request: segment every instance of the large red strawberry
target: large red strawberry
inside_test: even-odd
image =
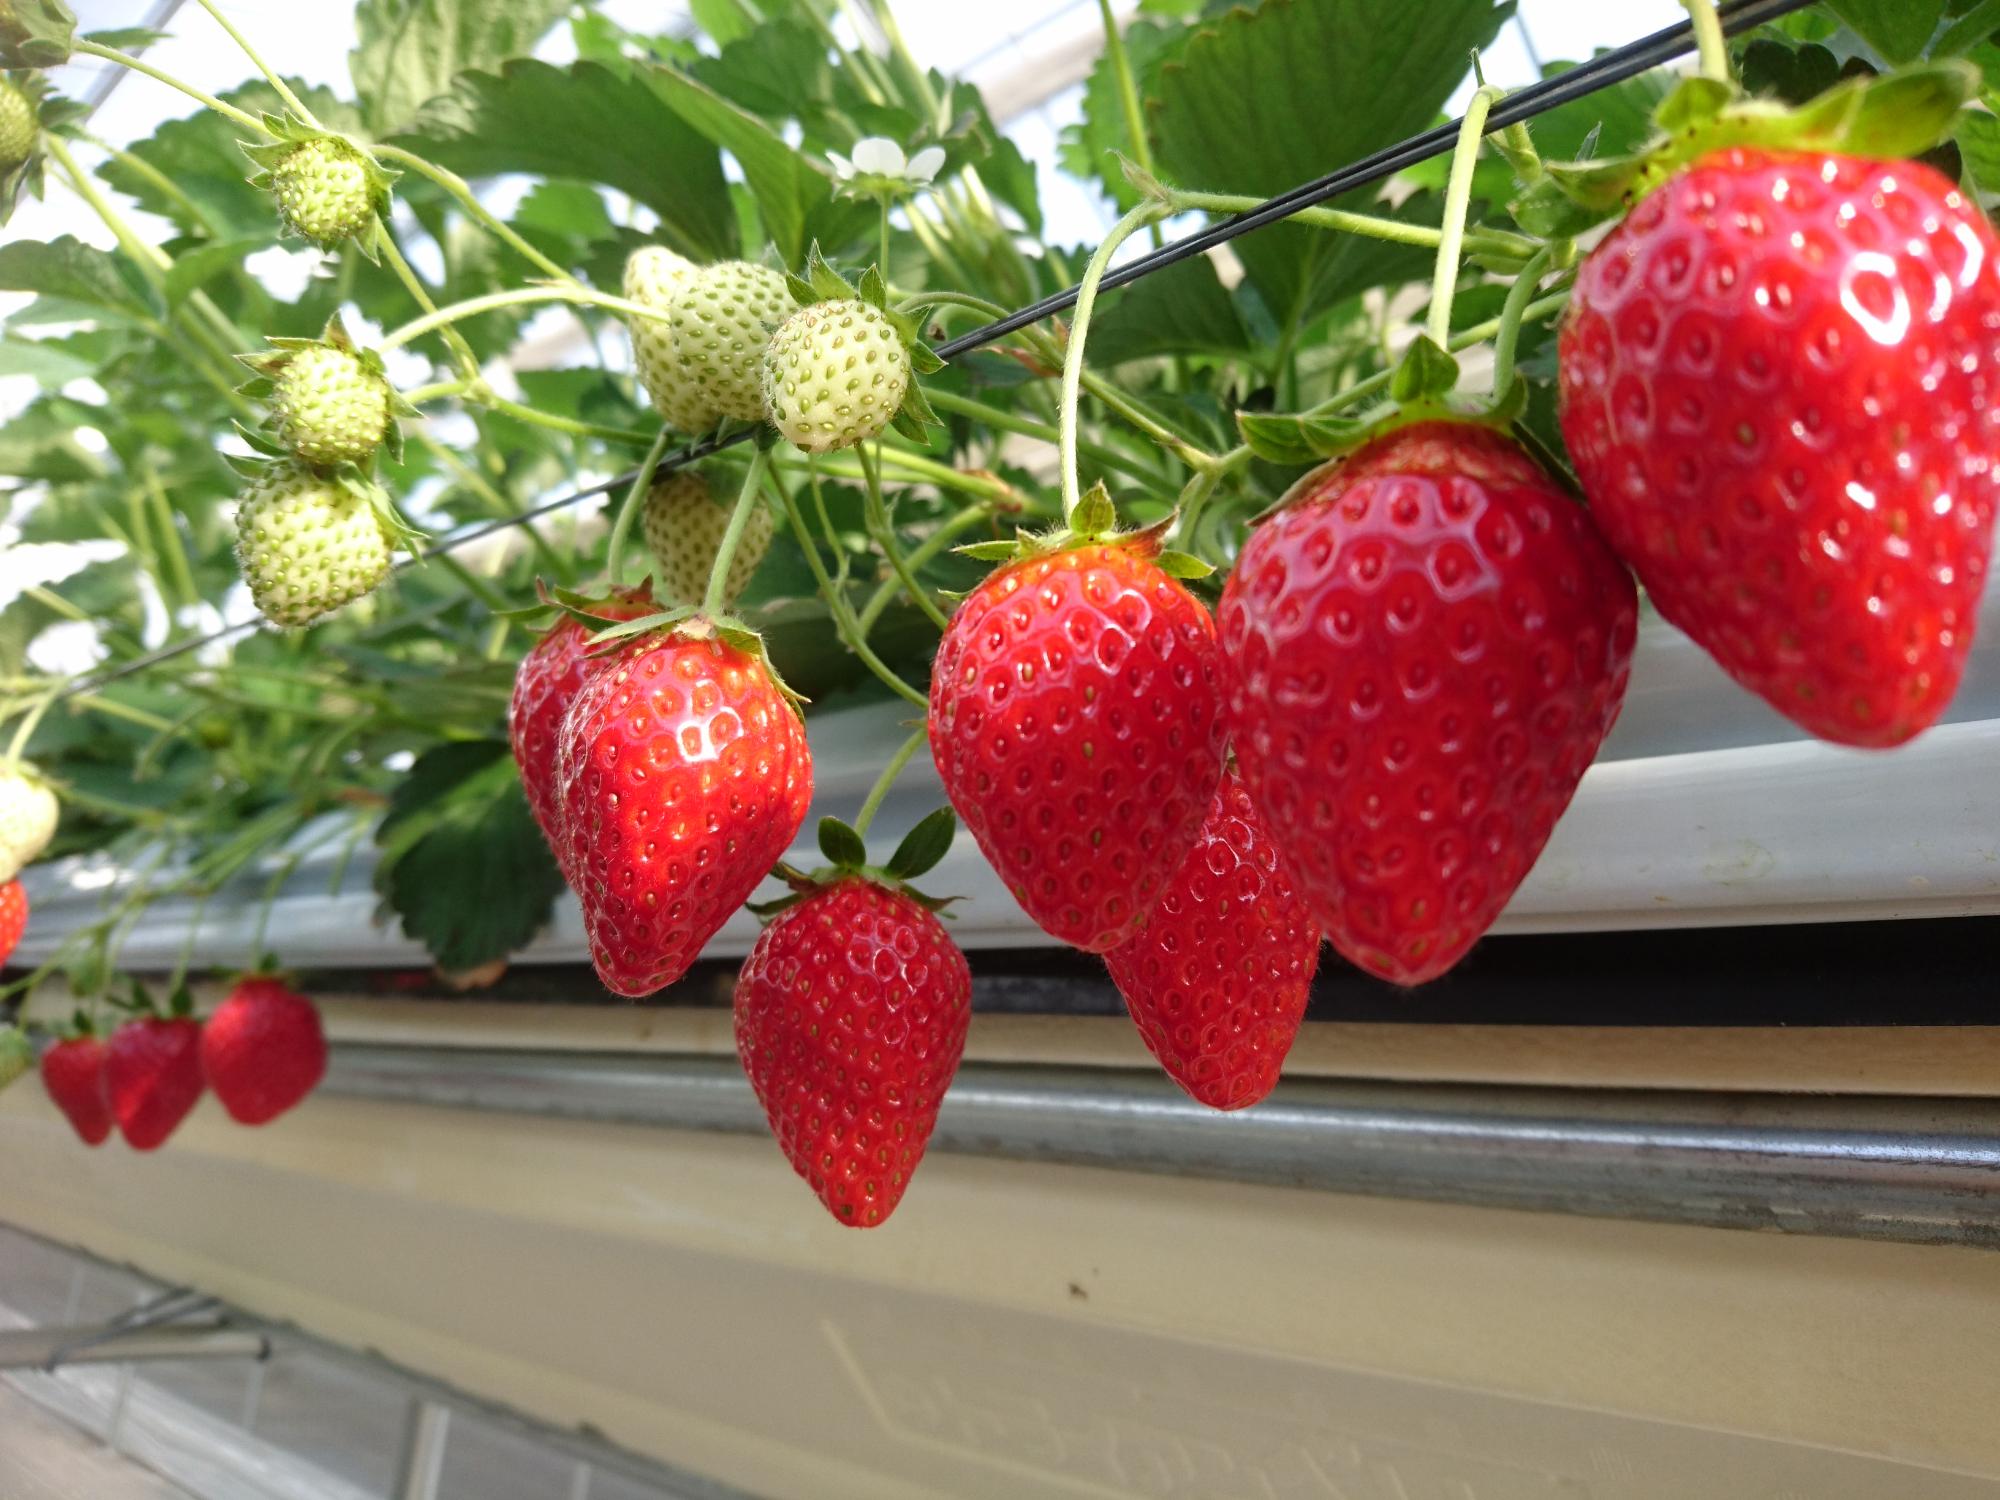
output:
[[[274,977],[253,977],[242,980],[202,1026],[199,1058],[206,1081],[232,1118],[245,1125],[263,1125],[301,1102],[321,1082],[327,1063],[327,1045],[314,1003]]]
[[[1707,155],[1644,198],[1583,264],[1560,341],[1561,420],[1564,438],[1603,534],[1634,569],[1662,614],[1708,650],[1732,676],[1817,736],[1852,745],[1895,746],[1932,724],[1952,698],[1970,647],[2000,487],[2000,252],[1983,212],[1936,172],[1919,164],[1735,148]]]
[[[56,1042],[44,1052],[39,1068],[45,1091],[84,1143],[93,1147],[102,1144],[112,1132],[112,1115],[105,1082],[107,1051],[105,1043],[94,1035],[84,1034]]]
[[[136,1150],[149,1151],[161,1146],[197,1103],[205,1087],[200,1058],[201,1024],[187,1017],[139,1016],[120,1025],[108,1042],[103,1079],[112,1114],[125,1141]]]
[[[591,655],[593,629],[566,612],[524,657],[517,670],[509,711],[510,741],[530,807],[560,865],[568,853],[558,822],[560,797],[555,783],[557,744],[563,716],[583,681],[597,670],[604,657]],[[634,620],[654,607],[644,588],[620,592],[592,606],[593,612],[607,620]]]
[[[1293,502],[1253,532],[1226,587],[1220,614],[1229,725],[1245,786],[1313,914],[1338,951],[1371,973],[1416,985],[1450,969],[1488,928],[1531,867],[1618,713],[1637,627],[1634,585],[1581,509],[1512,441],[1485,426],[1431,421],[1399,429],[1300,482]]]
[[[1101,543],[1027,557],[997,570],[961,603],[935,655],[929,699],[930,744],[947,796],[1024,910],[1050,935],[1085,951],[1104,952],[1128,939],[1148,914],[1200,828],[1222,771],[1215,626],[1205,607],[1137,547]]]
[[[1237,773],[1226,773],[1194,846],[1145,923],[1130,940],[1105,954],[1106,964],[1149,1050],[1187,1094],[1209,1107],[1228,1111],[1256,1103],[1272,1090],[1302,1021],[1322,941],[1303,899],[1299,896]]]
[[[25,932],[29,913],[29,904],[22,884],[17,879],[0,886],[0,964],[4,964],[18,945]]]
[[[561,727],[557,770],[570,876],[580,900],[596,969],[604,985],[623,996],[645,996],[678,979],[789,848],[812,797],[811,758],[802,721],[761,659],[725,641],[665,629],[627,642],[578,691]]]
[[[943,1097],[960,1063],[968,1032],[971,990],[969,965],[936,916],[906,893],[853,875],[824,885],[778,915],[764,931],[742,969],[735,993],[735,1031],[740,1058],[785,1156],[841,1223],[874,1228],[893,1214],[929,1141]]]

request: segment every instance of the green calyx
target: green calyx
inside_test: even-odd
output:
[[[382,358],[375,351],[357,349],[336,313],[319,339],[271,338],[271,351],[238,356],[256,375],[239,393],[270,405],[263,431],[245,437],[270,456],[290,455],[324,473],[346,464],[371,472],[378,451],[385,449],[392,461],[402,461],[403,441],[399,419],[420,415],[390,384]]]
[[[1087,546],[1110,546],[1128,549],[1146,558],[1172,577],[1187,579],[1205,577],[1214,572],[1213,566],[1193,554],[1164,547],[1161,543],[1177,521],[1177,513],[1142,529],[1119,529],[1114,504],[1106,487],[1100,480],[1085,492],[1069,520],[1045,531],[1017,530],[1014,538],[973,543],[953,549],[959,554],[976,560],[1007,564]]]
[[[859,878],[905,895],[930,912],[943,912],[959,897],[936,898],[919,891],[910,883],[934,868],[950,850],[957,831],[957,818],[949,807],[934,810],[910,829],[884,865],[869,864],[864,836],[844,820],[831,816],[822,818],[818,826],[818,847],[830,864],[807,873],[782,862],[771,873],[790,887],[789,894],[769,902],[751,904],[750,909],[761,917],[770,918],[808,898],[821,889],[844,880]]]
[[[1917,155],[1944,139],[1960,109],[1980,92],[1980,71],[1963,59],[1920,63],[1886,74],[1848,78],[1797,109],[1769,100],[1744,98],[1735,86],[1705,77],[1689,77],[1673,90],[1654,113],[1659,136],[1635,154],[1603,160],[1545,164],[1545,174],[1510,204],[1511,214],[1525,231],[1547,238],[1574,235],[1630,207],[1682,168],[1715,151],[1738,147],[1777,151],[1825,151],[1870,158],[1899,158]]]
[[[60,129],[85,113],[82,105],[53,94],[40,74],[32,71],[0,72],[0,225],[5,225],[24,193],[42,197],[46,163],[41,140],[45,131]]]
[[[1511,433],[1526,407],[1527,393],[1524,383],[1515,380],[1497,399],[1454,396],[1459,371],[1456,358],[1420,333],[1392,373],[1387,401],[1370,408],[1328,415],[1238,412],[1237,423],[1241,438],[1258,458],[1288,467],[1340,458],[1402,427],[1442,420],[1480,425]]]
[[[62,0],[0,0],[0,67],[11,69],[43,69],[56,67],[68,61],[73,46],[77,20]]]
[[[308,125],[290,116],[266,115],[263,120],[271,141],[242,145],[243,151],[260,170],[250,181],[273,194],[284,232],[304,238],[326,251],[350,239],[372,260],[377,255],[373,230],[388,212],[391,187],[398,174],[381,166],[365,149],[350,138]]]
[[[858,300],[877,310],[896,333],[910,359],[910,369],[914,376],[934,374],[945,364],[920,338],[920,318],[910,311],[892,309],[888,304],[887,286],[880,268],[871,264],[856,283],[850,282],[824,260],[816,240],[809,249],[804,275],[786,273],[786,284],[800,308],[841,300]],[[926,428],[943,424],[921,391],[917,378],[909,379],[901,402],[890,424],[896,431],[917,442],[927,442]]]
[[[602,612],[608,600],[563,588],[546,586],[537,581],[542,604],[526,610],[509,612],[507,619],[526,619],[543,615],[552,609],[575,620],[591,631],[591,655],[609,653],[636,639],[655,635],[687,642],[718,640],[756,661],[796,712],[809,701],[790,687],[769,658],[762,635],[737,616],[705,614],[699,605],[683,605],[652,611],[632,619],[615,618]]]

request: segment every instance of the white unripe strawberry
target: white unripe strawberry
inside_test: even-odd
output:
[[[698,473],[685,469],[654,480],[641,519],[646,543],[656,563],[655,592],[665,603],[698,604],[703,600],[709,576],[729,522],[731,510],[714,497],[706,480]],[[747,586],[767,552],[775,528],[770,508],[760,505],[748,516],[727,576],[725,601],[734,599]]]
[[[820,453],[851,447],[880,433],[892,420],[903,401],[911,375],[911,358],[895,328],[881,310],[857,298],[826,301],[798,309],[775,333],[764,354],[764,389],[768,418],[788,440],[807,452]]]

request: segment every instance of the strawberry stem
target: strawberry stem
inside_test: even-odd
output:
[[[233,25],[212,0],[198,0],[199,4],[210,14],[244,53],[253,66],[262,74],[289,109],[302,121],[316,130],[325,129],[310,110],[277,73],[270,67],[244,35]]]
[[[913,601],[942,632],[950,622],[916,578],[896,539],[883,495],[877,458],[872,451],[874,444],[862,444],[856,449],[866,484],[865,517],[868,531],[889,561],[893,572]]]
[[[671,432],[663,426],[657,434],[647,454],[636,471],[615,519],[609,542],[607,558],[607,579],[614,589],[621,581],[626,545],[635,520],[642,509],[656,469],[671,440]]]
[[[1522,268],[1509,290],[1496,330],[1494,351],[1493,398],[1496,404],[1509,394],[1516,375],[1516,353],[1519,334],[1525,314],[1536,287],[1554,256],[1555,246],[1543,246]]]
[[[570,272],[544,255],[480,203],[470,186],[463,178],[412,152],[392,146],[375,145],[367,148],[377,159],[394,161],[428,178],[453,196],[471,219],[496,237],[544,274],[560,283],[560,287],[545,290],[565,290],[573,294],[583,290]],[[627,304],[628,307],[653,317],[652,311]]]
[[[769,452],[759,443],[754,447],[742,487],[712,565],[702,605],[702,614],[712,617],[722,613],[728,596],[728,575],[749,518],[759,501],[762,482]]]
[[[921,726],[914,730],[892,757],[878,777],[868,793],[852,825],[855,832],[865,838],[874,817],[887,794],[917,751],[929,741],[927,727]]]
[[[133,56],[85,39],[74,42],[74,53],[92,56],[136,71],[179,91],[233,122],[252,131],[260,139],[271,139],[271,133],[259,119]]]
[[[1170,211],[1163,204],[1147,200],[1126,214],[1111,230],[1092,257],[1079,284],[1063,367],[1058,430],[1064,519],[1067,524],[1082,500],[1077,465],[1077,433],[1079,396],[1082,382],[1084,349],[1098,288],[1114,253],[1132,233]]]
[[[1427,225],[1315,206],[1297,210],[1286,221],[1360,235],[1387,242],[1435,249],[1443,239],[1443,230]],[[1175,190],[1168,193],[1168,200],[1176,210],[1188,210],[1230,215],[1260,207],[1264,200],[1250,196]],[[1464,232],[1464,248],[1495,256],[1524,258],[1533,252],[1536,241],[1511,232],[1474,227]]]
[[[1728,83],[1733,82],[1725,37],[1712,0],[1682,0],[1684,8],[1688,11],[1697,44],[1702,75],[1717,82]]]
[[[1450,317],[1460,263],[1475,169],[1488,113],[1502,91],[1486,85],[1476,90],[1466,105],[1451,163],[1428,323],[1428,336],[1442,350],[1450,342]]]

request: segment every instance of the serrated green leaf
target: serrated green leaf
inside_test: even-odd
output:
[[[684,64],[688,72],[721,96],[754,113],[770,119],[788,119],[832,93],[832,64],[824,38],[801,19],[779,18],[731,35],[707,34],[721,49],[718,56],[699,55]]]
[[[375,840],[382,852],[373,875],[376,888],[400,918],[406,934],[422,943],[442,970],[468,970],[524,948],[547,923],[564,884],[525,800],[506,742],[498,740],[448,742],[424,752],[398,786]]]
[[[349,68],[368,129],[378,137],[407,126],[430,100],[447,92],[463,73],[492,69],[509,60],[527,57],[550,27],[571,8],[572,0],[360,0],[354,9],[358,46],[350,56]],[[597,149],[609,144],[602,139],[578,137]]]
[[[579,62],[564,68],[525,58],[506,64],[499,73],[471,73],[455,79],[448,93],[431,100],[392,142],[475,180],[515,172],[613,187],[652,209],[662,220],[657,239],[691,258],[706,262],[736,253],[736,222],[715,144],[674,107],[660,70]]]
[[[957,831],[957,819],[952,810],[948,807],[935,810],[913,826],[900,843],[885,867],[889,873],[906,880],[917,878],[934,868],[950,850]]]
[[[822,854],[832,864],[845,868],[859,868],[867,864],[865,843],[861,837],[850,825],[835,817],[828,816],[821,819],[818,825],[818,844]]]
[[[1122,213],[1136,205],[1140,197],[1119,165],[1118,154],[1134,154],[1116,67],[1108,50],[1100,54],[1084,86],[1079,121],[1063,130],[1060,145],[1060,162],[1072,175],[1096,181]],[[1162,64],[1178,54],[1192,32],[1185,25],[1136,21],[1123,28],[1124,53],[1144,110],[1155,95],[1155,86]]]
[[[1902,64],[1919,56],[1936,31],[1945,10],[1944,0],[1827,0],[1831,9],[1890,64]]]
[[[1116,291],[1105,299],[1092,325],[1088,351],[1092,364],[1110,367],[1135,359],[1172,354],[1243,355],[1252,344],[1239,311],[1208,256],[1195,256]]]
[[[121,313],[146,317],[152,310],[119,258],[66,235],[48,243],[19,239],[0,247],[0,290],[31,292]]]
[[[1263,0],[1253,7],[1240,6],[1203,23],[1159,73],[1151,113],[1161,174],[1186,187],[1263,195],[1284,191],[1431,124],[1468,70],[1470,50],[1489,44],[1513,7],[1488,0],[1427,0],[1421,4],[1386,5],[1366,0]],[[1410,253],[1385,253],[1378,243],[1301,226],[1276,225],[1240,239],[1233,245],[1278,323],[1301,322],[1353,290],[1361,266],[1386,266],[1396,276],[1413,263]],[[1347,198],[1336,206],[1366,208],[1368,200]],[[1340,107],[1335,101],[1363,101],[1367,107]]]
[[[92,376],[98,367],[95,363],[70,353],[56,340],[40,341],[0,336],[0,377],[25,374],[49,389],[57,389],[73,380]]]

